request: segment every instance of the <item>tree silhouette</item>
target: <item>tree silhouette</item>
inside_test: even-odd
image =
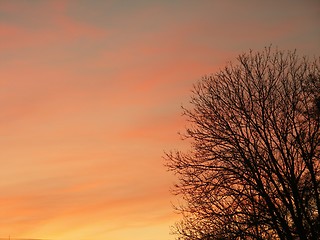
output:
[[[178,239],[313,239],[319,239],[320,229],[320,164],[319,160],[320,150],[320,71],[319,58],[310,62],[307,58],[301,58],[294,52],[285,52],[266,48],[261,52],[251,52],[238,56],[236,64],[229,63],[224,69],[213,75],[205,77],[195,85],[191,99],[192,109],[182,109],[191,126],[186,129],[185,137],[191,141],[191,148],[189,152],[178,151],[169,153],[165,156],[168,169],[176,174],[179,180],[174,189],[174,193],[182,196],[183,202],[175,208],[182,214],[182,220],[174,226],[174,233],[178,235]]]

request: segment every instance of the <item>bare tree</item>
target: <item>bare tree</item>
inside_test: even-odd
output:
[[[310,62],[307,58],[299,58],[295,52],[284,52],[267,48],[261,52],[251,52],[238,56],[236,64],[230,63],[221,71],[213,75],[204,77],[194,88],[191,100],[192,109],[184,109],[184,113],[191,125],[186,130],[185,137],[191,140],[191,148],[189,152],[172,152],[166,155],[168,169],[176,174],[179,180],[173,191],[182,197],[183,203],[176,207],[182,215],[182,220],[173,228],[179,239],[319,239],[320,229],[320,158],[320,71],[319,58]]]

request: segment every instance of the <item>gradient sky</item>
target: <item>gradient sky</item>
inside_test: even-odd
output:
[[[55,240],[165,240],[175,238],[169,234],[169,228],[179,217],[172,211],[171,202],[177,201],[168,191],[176,179],[164,168],[162,156],[166,150],[187,148],[187,144],[180,141],[177,131],[183,131],[186,122],[181,116],[180,105],[187,104],[193,84],[204,75],[214,72],[241,53],[250,49],[259,50],[272,44],[280,49],[297,49],[299,55],[320,56],[320,2],[316,1],[272,1],[158,0],[123,0],[117,1],[81,0],[67,1],[23,0],[0,0],[0,227],[0,238],[10,237],[21,238],[43,238]]]

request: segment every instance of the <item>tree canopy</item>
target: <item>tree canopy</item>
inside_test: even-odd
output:
[[[194,86],[190,109],[182,109],[191,125],[186,130],[185,137],[191,141],[190,152],[173,151],[165,156],[168,169],[178,176],[178,181],[174,188],[174,193],[182,197],[184,203],[175,207],[182,216],[182,220],[175,225],[174,232],[181,239],[318,239],[320,234],[320,130],[320,59],[309,60],[305,57],[299,57],[296,52],[274,50],[269,47],[260,52],[250,52],[239,55],[235,62],[229,64],[217,73],[204,77]]]

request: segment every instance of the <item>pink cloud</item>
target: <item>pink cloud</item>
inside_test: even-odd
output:
[[[23,10],[20,4],[18,5],[5,3],[0,8],[8,14],[16,15],[18,19],[20,14],[21,22],[16,23],[4,20],[0,25],[0,50],[16,50],[20,48],[32,48],[60,44],[70,44],[77,40],[82,39],[93,41],[105,38],[108,35],[106,30],[86,23],[77,21],[68,16],[67,12],[68,2],[66,1],[48,1],[34,6],[36,10],[35,10],[30,6],[26,5]],[[24,26],[22,23],[25,18],[29,18],[30,15],[34,18],[39,17],[40,22],[38,27],[34,26]],[[44,22],[45,26],[41,26],[42,22]]]

